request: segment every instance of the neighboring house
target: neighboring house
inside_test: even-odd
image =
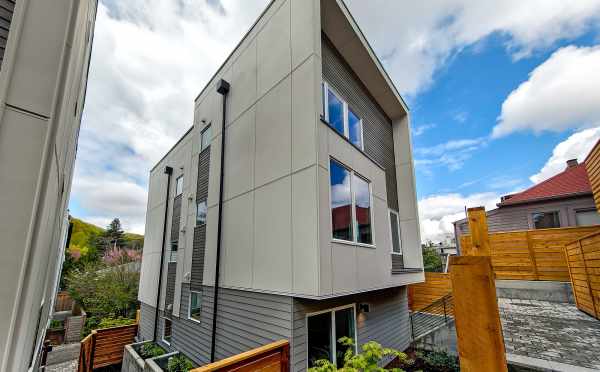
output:
[[[498,208],[487,212],[488,230],[493,232],[564,227],[573,226],[583,226],[600,224],[600,216],[596,209],[585,164],[578,164],[576,158],[568,161],[564,171],[519,193],[503,196],[501,202],[497,204]],[[456,241],[459,245],[461,236],[469,233],[467,219],[454,222]]]
[[[371,339],[393,348],[404,349],[411,340],[406,285],[424,280],[420,242],[408,110],[341,0],[276,0],[271,3],[195,101],[194,125],[151,171],[139,297],[141,304],[140,339],[153,339],[169,349],[181,351],[200,364],[220,359],[281,339],[291,340],[291,370],[304,370],[317,358],[339,359],[344,350],[335,340],[343,336],[357,337],[359,345]],[[224,142],[221,129],[223,108],[227,116]],[[217,300],[216,323],[212,322],[215,296]],[[219,269],[218,292],[213,285]]]
[[[81,116],[83,110],[88,70],[97,4],[95,0],[0,0],[0,195],[0,238],[2,236],[0,269],[0,371],[20,371],[37,370],[41,346],[49,320],[61,266],[68,226],[66,208],[68,203]]]

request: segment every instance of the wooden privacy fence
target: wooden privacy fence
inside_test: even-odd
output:
[[[57,293],[54,308],[54,312],[68,311],[72,309],[74,304],[74,302],[67,292],[62,291]]]
[[[213,363],[192,370],[189,372],[210,372],[243,371],[280,372],[289,372],[289,342],[286,340],[281,340]]]
[[[581,310],[600,320],[600,231],[581,238],[566,245],[565,250],[565,254],[567,258],[570,277],[577,307]]]
[[[567,264],[564,252],[565,247],[568,243],[594,232],[600,232],[600,226],[589,226],[587,227],[572,227],[545,229],[490,233],[489,237],[492,265],[496,279],[529,280],[564,281],[570,280]],[[461,239],[461,255],[468,255],[472,248],[471,235],[463,235]]]
[[[125,345],[133,343],[138,330],[138,323],[131,325],[121,326],[102,329],[94,330],[86,337],[81,342],[79,361],[78,368],[78,372],[91,372],[95,369],[121,363],[123,358],[124,349]]]
[[[452,288],[451,282],[449,274],[443,273],[425,272],[425,282],[409,285],[408,290],[409,307],[411,311],[418,311],[428,306],[451,292]]]

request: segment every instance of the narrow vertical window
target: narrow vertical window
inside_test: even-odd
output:
[[[171,243],[171,248],[169,256],[169,262],[175,262],[177,261],[178,243],[177,241]]]
[[[351,172],[335,161],[330,160],[330,176],[331,198],[332,218],[333,238],[343,240],[353,241],[352,205],[351,182]]]
[[[197,292],[190,292],[189,318],[190,319],[196,321],[200,321],[201,311],[201,293]]]
[[[163,333],[163,341],[168,344],[170,345],[172,336],[172,324],[171,320],[167,318],[163,318],[164,322]]]
[[[307,344],[308,366],[313,367],[316,361],[324,359],[330,361],[340,368],[344,365],[344,355],[348,347],[340,343],[339,339],[343,337],[347,337],[354,340],[354,350],[356,353],[356,326],[355,305],[348,305],[337,308],[313,314],[307,315]]]
[[[327,109],[328,116],[327,119],[330,125],[331,126],[342,135],[345,135],[344,112],[344,104],[336,95],[331,89],[327,89],[327,100],[328,104]]]
[[[362,138],[362,122],[360,118],[351,110],[353,109],[348,108],[348,129],[349,139],[353,144],[362,149],[363,149]]]
[[[178,196],[182,194],[183,192],[183,176],[181,176],[176,179],[176,196]]]
[[[352,187],[354,192],[356,220],[357,242],[367,244],[372,244],[371,217],[371,208],[370,187],[369,183],[360,177],[353,175],[353,180]]]
[[[336,346],[335,359],[337,367],[342,367],[344,364],[344,355],[349,347],[344,345],[339,342],[340,338],[345,337],[355,339],[354,308],[350,307],[335,311],[334,313],[335,323],[335,334]]]
[[[208,147],[209,147],[212,139],[212,129],[210,123],[201,133],[201,147],[200,151],[202,151]]]
[[[207,209],[207,204],[206,200],[204,200],[202,201],[197,202],[196,225],[201,225],[206,223]]]
[[[400,232],[399,225],[399,221],[397,212],[390,210],[389,215],[390,223],[390,227],[392,246],[392,253],[397,254],[402,254],[401,245]]]
[[[312,367],[316,361],[321,359],[330,360],[332,359],[332,340],[331,323],[332,317],[330,312],[325,313],[308,317],[307,321],[308,331],[308,359],[309,367]]]

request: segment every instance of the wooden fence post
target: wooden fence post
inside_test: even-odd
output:
[[[451,267],[450,273],[453,291],[454,312],[461,372],[477,372],[481,371],[498,372],[506,372],[507,368],[504,343],[496,295],[494,276],[491,265],[491,258],[483,256],[452,256],[450,261]]]
[[[491,252],[487,222],[486,212],[484,207],[478,207],[474,208],[469,208],[467,211],[470,233],[472,241],[472,247],[468,255],[481,256],[490,256]]]

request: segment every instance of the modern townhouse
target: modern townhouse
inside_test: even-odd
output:
[[[69,225],[66,210],[69,198],[81,118],[84,103],[97,4],[97,0],[0,0],[0,222],[1,251],[0,269],[0,371],[18,371],[39,370],[40,352],[56,292]]]
[[[195,100],[194,125],[151,171],[139,298],[141,305],[140,340],[155,340],[169,349],[181,351],[199,364],[217,360],[284,338],[291,342],[291,369],[304,370],[319,358],[339,361],[345,349],[335,340],[347,335],[359,345],[372,339],[388,347],[404,349],[411,340],[406,285],[424,280],[410,136],[409,111],[341,0],[274,0],[267,8]]]

